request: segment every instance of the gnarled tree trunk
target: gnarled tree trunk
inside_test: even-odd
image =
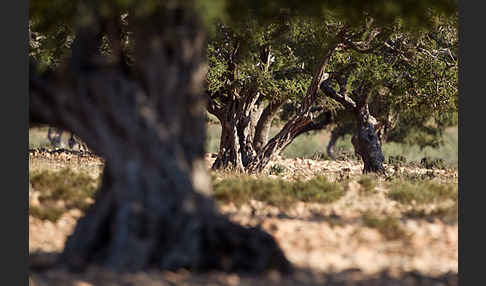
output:
[[[356,102],[345,94],[339,93],[329,86],[329,82],[331,79],[321,82],[321,88],[326,95],[341,103],[346,109],[354,114],[357,122],[357,129],[351,140],[356,153],[361,157],[364,163],[363,173],[373,172],[382,173],[386,172],[383,166],[384,158],[378,138],[374,127],[377,123],[376,119],[373,118],[369,112],[368,104],[368,100],[370,92],[370,88],[366,83],[356,90],[358,101]],[[342,81],[338,78],[335,78],[343,88],[346,84],[346,80]]]
[[[135,271],[152,267],[167,269],[187,268],[197,270],[219,269],[229,271],[261,271],[272,268],[284,271],[290,270],[290,264],[272,237],[258,228],[246,228],[231,222],[216,211],[210,195],[211,186],[204,162],[204,119],[205,101],[201,90],[204,77],[204,34],[194,14],[183,8],[161,9],[152,15],[128,20],[135,37],[135,76],[126,72],[120,65],[108,66],[100,64],[98,49],[104,26],[96,20],[79,29],[72,48],[73,52],[69,69],[47,76],[39,76],[32,71],[30,81],[30,121],[51,124],[74,132],[84,139],[91,149],[106,160],[102,183],[94,204],[78,222],[73,234],[68,238],[62,257],[72,270],[80,270],[89,264],[94,263],[122,271]]]
[[[367,102],[366,104],[361,105],[356,112],[357,126],[356,132],[352,138],[352,143],[357,154],[362,158],[364,165],[363,173],[375,172],[376,173],[384,173],[385,171],[384,166],[383,168],[384,157],[382,153],[381,146],[372,121],[371,121]]]
[[[330,112],[323,111],[315,120],[310,112],[317,99],[319,86],[325,76],[325,70],[330,59],[339,43],[338,36],[335,41],[331,42],[324,52],[322,60],[315,73],[313,79],[299,108],[296,113],[282,128],[274,137],[266,142],[272,121],[283,101],[270,102],[260,114],[261,106],[256,106],[260,101],[258,86],[247,94],[235,95],[228,102],[227,98],[224,106],[218,107],[211,96],[208,110],[220,120],[222,127],[222,132],[220,148],[217,159],[213,165],[213,169],[225,168],[229,166],[233,166],[243,171],[253,173],[262,171],[266,166],[273,156],[279,155],[296,137],[308,131],[321,129],[331,122]],[[235,65],[227,64],[231,68]],[[251,123],[257,121],[256,125]],[[340,33],[344,33],[344,28]],[[267,69],[269,64],[267,60]]]

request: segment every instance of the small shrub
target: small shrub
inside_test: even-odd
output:
[[[361,158],[357,155],[355,154],[354,150],[345,150],[337,149],[339,150],[335,151],[336,160],[341,161],[359,161]]]
[[[447,223],[457,223],[458,219],[458,206],[457,201],[453,206],[445,207],[440,207],[435,209],[431,211],[413,209],[408,211],[404,213],[404,217],[412,219],[421,219],[432,220],[436,218],[441,220]]]
[[[417,183],[412,183],[404,181],[396,181],[389,184],[390,190],[388,197],[401,203],[408,204],[414,202],[420,204],[429,203],[441,200],[450,199],[457,201],[458,190],[456,184],[441,184],[429,181]]]
[[[430,157],[426,156],[427,157],[422,158],[421,163],[420,161],[421,166],[427,169],[435,169],[433,168],[440,169],[445,169],[446,167],[446,165],[443,159],[439,158],[434,159]]]
[[[378,178],[376,175],[372,174],[368,174],[360,177],[361,178],[357,181],[363,188],[363,192],[367,194],[375,193],[376,181],[377,183]]]
[[[412,182],[420,182],[428,180],[430,180],[436,177],[436,174],[432,171],[428,171],[424,173],[408,172],[410,171],[405,170],[401,172],[397,172],[392,176],[396,179]]]
[[[407,161],[405,157],[401,155],[397,155],[395,156],[389,156],[388,161],[389,164],[394,165],[400,165],[400,166],[406,163]]]
[[[56,222],[62,215],[65,211],[65,209],[53,206],[47,206],[43,205],[45,206],[30,206],[29,209],[29,215],[38,218],[42,220],[50,220],[48,221]]]
[[[362,217],[362,221],[364,225],[368,227],[377,229],[387,240],[395,240],[409,237],[405,230],[403,230],[397,218],[388,216],[382,219],[377,216],[370,213],[365,213]]]
[[[246,176],[239,176],[237,177],[227,178],[215,183],[213,187],[215,199],[222,202],[232,202],[238,205],[245,203],[252,199],[265,202],[277,206],[286,207],[297,201],[325,203],[329,203],[337,200],[343,196],[345,191],[344,184],[330,182],[324,177],[316,177],[308,181],[299,181],[291,182],[280,179],[270,179],[266,178],[260,179],[256,179]]]
[[[46,219],[56,221],[65,211],[76,208],[84,211],[92,204],[89,202],[93,199],[99,183],[99,179],[94,179],[86,173],[78,173],[68,169],[64,169],[60,171],[52,171],[30,172],[30,182],[34,190],[40,193],[39,198],[40,206],[30,206],[29,214],[42,219]]]
[[[285,172],[287,168],[286,167],[279,164],[275,164],[271,166],[269,173],[275,175],[279,175]]]

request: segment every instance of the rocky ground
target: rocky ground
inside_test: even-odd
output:
[[[83,213],[77,209],[65,213],[56,223],[29,216],[30,285],[256,285],[458,285],[458,232],[457,215],[444,217],[428,215],[439,209],[454,207],[454,202],[448,200],[424,205],[403,205],[386,197],[388,190],[385,184],[378,184],[374,192],[365,194],[361,185],[356,181],[361,175],[362,164],[357,161],[324,161],[305,159],[289,159],[277,158],[269,164],[264,176],[283,178],[287,180],[304,180],[317,175],[324,175],[332,181],[347,180],[347,193],[336,202],[328,204],[306,203],[300,202],[287,209],[283,209],[253,200],[239,207],[231,203],[219,204],[220,209],[233,220],[245,225],[260,225],[276,239],[297,270],[291,275],[285,277],[273,272],[258,276],[221,273],[217,272],[200,274],[185,271],[171,272],[153,271],[129,274],[118,274],[94,267],[83,273],[69,273],[60,265],[54,265],[55,257],[62,249],[66,238],[72,231],[76,221]],[[87,172],[94,177],[98,177],[103,168],[103,160],[89,153],[63,151],[51,152],[37,150],[29,152],[29,170],[58,169],[68,168]],[[457,183],[457,170],[432,170],[415,167],[387,166],[388,177],[399,174],[412,178],[426,177],[441,182]],[[371,227],[363,221],[367,213],[382,218],[394,218],[398,223],[402,235],[391,238],[377,228]],[[231,174],[219,172],[214,174],[219,180]],[[215,158],[208,153],[207,159],[208,167]],[[412,212],[426,214],[416,217],[408,215]]]

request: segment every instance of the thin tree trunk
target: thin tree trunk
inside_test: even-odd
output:
[[[98,57],[99,38],[97,22],[81,28],[73,44],[73,50],[69,73],[61,72],[55,77],[39,77],[33,72],[30,78],[30,116],[32,121],[52,124],[74,132],[84,139],[91,148],[106,160],[102,183],[94,204],[78,222],[73,233],[67,240],[62,259],[73,270],[82,270],[90,263],[99,264],[120,271],[136,271],[152,267],[167,269],[187,268],[197,270],[219,269],[227,271],[262,271],[272,268],[288,272],[290,264],[272,237],[258,228],[248,229],[233,223],[217,212],[210,197],[211,186],[204,162],[204,118],[205,102],[201,89],[204,78],[204,35],[194,14],[178,9],[159,9],[156,14],[139,19],[132,19],[135,39],[135,64],[137,79],[125,74],[120,67],[99,66]],[[177,35],[172,33],[177,25]]]

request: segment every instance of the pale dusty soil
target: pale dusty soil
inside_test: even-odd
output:
[[[376,193],[364,195],[361,191],[361,186],[353,179],[361,174],[362,163],[348,161],[319,161],[297,159],[293,160],[277,158],[269,166],[277,163],[286,167],[286,171],[278,176],[265,174],[266,176],[290,179],[306,179],[316,175],[324,175],[332,180],[351,179],[345,196],[332,204],[298,203],[292,207],[284,210],[254,200],[238,208],[231,204],[219,205],[220,209],[233,220],[243,225],[259,225],[273,235],[297,270],[291,276],[281,276],[277,272],[258,276],[218,273],[195,274],[186,271],[170,272],[153,271],[131,274],[118,274],[93,267],[84,273],[70,274],[60,265],[44,269],[52,265],[56,255],[62,250],[66,238],[72,231],[76,221],[83,214],[76,210],[66,213],[55,223],[29,217],[29,249],[31,264],[30,285],[251,285],[458,285],[458,227],[457,220],[448,221],[435,218],[423,219],[411,219],[404,217],[403,213],[413,208],[431,211],[439,207],[446,207],[454,204],[448,201],[424,206],[404,206],[385,197],[387,190],[380,184]],[[80,154],[30,152],[29,170],[60,169],[67,167],[88,172],[95,177],[102,171],[103,163],[99,158]],[[387,240],[375,229],[364,226],[361,219],[363,212],[371,212],[380,216],[391,216],[400,218],[400,225],[407,235],[397,240]],[[457,183],[457,171],[435,170],[435,180]],[[431,170],[409,167],[408,172],[422,174]],[[209,166],[214,159],[208,153],[207,160]],[[392,167],[387,165],[388,172],[393,172]],[[219,178],[228,174],[218,173]]]

